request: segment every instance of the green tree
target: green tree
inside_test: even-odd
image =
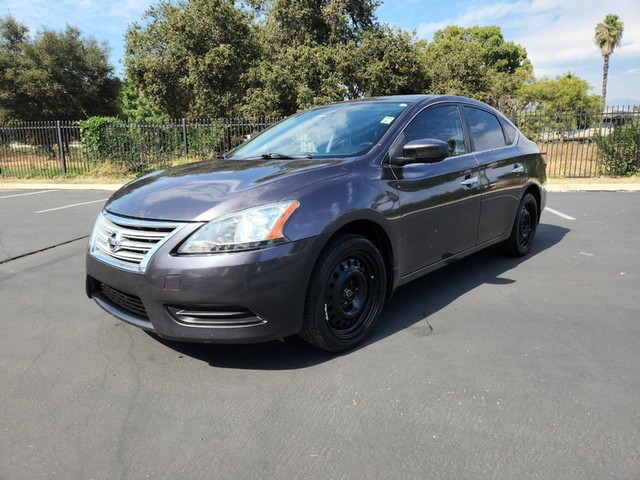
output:
[[[504,110],[514,104],[517,97],[517,92],[524,83],[532,78],[532,67],[524,47],[511,41],[505,40],[499,26],[476,26],[468,28],[457,26],[450,26],[435,32],[433,41],[427,45],[425,54],[427,74],[430,85],[430,92],[454,94],[470,96],[487,102]]]
[[[551,112],[563,112],[590,111],[598,110],[601,104],[601,98],[597,95],[589,94],[591,87],[588,82],[572,72],[568,72],[553,79],[546,77],[538,81],[525,86],[521,90],[521,97],[525,105],[533,106]]]
[[[152,105],[151,102],[137,91],[130,82],[125,82],[121,88],[118,101],[123,119],[139,122],[151,121],[154,122],[165,120],[166,116],[157,108]]]
[[[603,65],[602,98],[603,105],[606,104],[607,85],[609,64],[609,58],[613,53],[616,47],[620,46],[624,28],[624,24],[620,21],[618,16],[613,14],[607,14],[603,22],[597,24],[595,28],[595,33],[594,40],[599,49],[604,60]]]
[[[28,28],[9,15],[0,19],[0,107],[0,116],[7,120],[11,119],[24,121],[87,118],[92,115],[110,115],[118,112],[117,99],[120,82],[113,74],[113,68],[108,61],[108,45],[98,43],[94,38],[82,38],[79,28],[68,26],[63,33],[44,29],[30,38]]]
[[[266,14],[264,25],[266,34],[271,46],[296,45],[345,44],[351,42],[359,42],[362,34],[377,25],[375,10],[381,3],[376,0],[270,0],[262,4]]]
[[[288,115],[301,109],[324,103],[365,96],[423,92],[425,88],[424,55],[424,42],[416,40],[414,34],[378,23],[374,12],[380,2],[369,0],[273,0],[251,2],[261,17],[259,25],[261,52],[259,61],[252,67],[247,77],[249,85],[245,104],[241,111],[246,115]]]
[[[6,121],[16,117],[15,111],[20,105],[22,99],[15,83],[14,72],[20,60],[20,53],[22,46],[26,43],[28,34],[28,28],[18,22],[11,16],[0,18],[0,121]]]
[[[273,117],[289,115],[299,110],[321,104],[345,99],[345,89],[339,81],[337,59],[334,47],[325,45],[293,45],[270,50],[264,49],[260,59],[247,73],[248,86],[244,102],[240,109],[241,116],[250,117]]]
[[[491,87],[491,73],[483,61],[482,49],[480,45],[466,41],[462,38],[453,37],[441,38],[434,37],[434,41],[427,45],[425,55],[429,92],[435,94],[445,94],[469,96],[484,101],[488,101]]]
[[[272,116],[289,115],[299,110],[320,104],[349,98],[356,86],[355,52],[362,43],[364,34],[378,26],[373,12],[379,3],[371,0],[272,0],[252,3],[263,16],[257,27],[260,35],[260,57],[247,74],[248,86],[246,100],[241,112],[246,116]]]
[[[251,25],[252,13],[235,6],[233,0],[186,0],[175,3],[163,0],[158,5],[150,8],[145,15],[146,26],[135,23],[128,29],[126,36],[125,61],[127,78],[138,92],[150,101],[151,105],[172,118],[193,117],[215,117],[232,116],[245,91],[244,74],[254,62],[258,52],[257,38]]]
[[[424,59],[424,53],[426,46],[426,42],[416,40],[414,34],[398,28],[394,28],[384,25],[363,33],[361,37],[361,43],[357,45],[351,43],[351,48],[345,49],[341,70],[343,81],[347,90],[347,98],[353,98],[371,96],[418,93],[424,93],[428,87]]]
[[[589,93],[591,88],[587,81],[573,73],[569,72],[551,79],[545,77],[538,81],[530,83],[522,88],[520,94],[521,103],[527,108],[520,118],[518,126],[532,139],[538,139],[540,134],[547,132],[564,132],[578,128],[582,129],[590,127],[601,110],[601,97]]]

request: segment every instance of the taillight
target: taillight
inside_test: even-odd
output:
[[[547,155],[546,151],[541,151],[540,154],[543,160],[543,166],[546,171],[547,165]]]

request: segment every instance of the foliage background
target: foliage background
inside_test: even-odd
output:
[[[52,159],[78,154],[78,143],[88,164],[115,162],[121,171],[141,173],[183,159],[204,158],[244,139],[246,135],[276,119],[319,104],[369,96],[420,93],[465,95],[485,101],[518,121],[518,126],[536,141],[543,142],[575,130],[598,128],[597,118],[602,112],[602,97],[590,94],[591,86],[572,72],[536,81],[525,47],[505,38],[499,26],[447,27],[434,33],[433,41],[418,40],[415,33],[379,23],[375,13],[381,2],[375,0],[160,0],[126,31],[125,79],[117,78],[108,62],[109,48],[71,26],[60,32],[43,29],[34,33],[11,16],[0,17],[0,122],[32,122],[21,130],[7,127],[0,132],[0,143],[6,157],[16,154],[12,142]],[[587,143],[595,143],[608,167],[592,169],[622,176],[634,171],[633,129],[616,128],[614,135],[590,134]],[[80,120],[72,125],[33,125],[42,120]],[[630,147],[615,148],[614,140]],[[61,139],[60,131],[69,135]]]

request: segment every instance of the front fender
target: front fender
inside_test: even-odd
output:
[[[399,198],[393,182],[377,178],[367,178],[363,175],[351,174],[304,187],[297,191],[293,197],[288,196],[284,199],[294,199],[300,201],[300,206],[285,228],[284,233],[292,241],[318,236],[322,236],[328,241],[334,233],[360,222],[361,227],[365,223],[375,224],[385,236],[391,249],[394,270],[398,267],[401,245],[401,218]]]

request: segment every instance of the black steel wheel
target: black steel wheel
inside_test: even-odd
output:
[[[506,253],[513,256],[524,256],[530,251],[536,234],[539,216],[538,208],[538,204],[533,194],[527,193],[522,199],[520,203],[512,229],[510,237],[502,243],[503,248]]]
[[[330,241],[320,256],[313,271],[307,294],[304,323],[301,335],[303,339],[321,348],[334,352],[342,351],[353,347],[365,338],[379,318],[384,303],[386,290],[386,273],[382,256],[374,244],[366,238],[350,234],[339,234]]]

